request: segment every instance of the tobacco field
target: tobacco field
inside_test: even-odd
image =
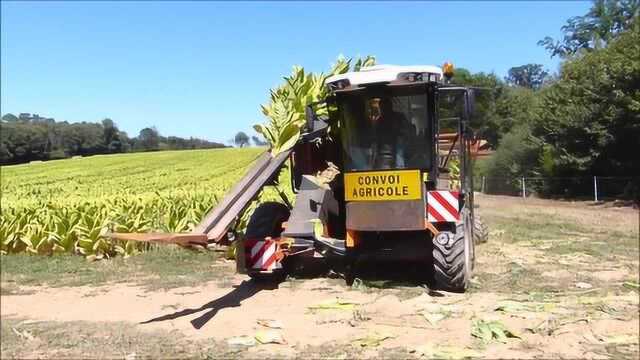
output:
[[[144,248],[137,243],[109,241],[105,236],[109,231],[128,232],[178,232],[189,231],[221,198],[225,193],[244,173],[246,169],[265,149],[261,148],[224,149],[104,155],[46,162],[34,162],[27,164],[1,167],[2,197],[0,224],[1,250],[3,254],[24,252],[34,254],[73,253],[100,258],[119,254],[130,255]]]

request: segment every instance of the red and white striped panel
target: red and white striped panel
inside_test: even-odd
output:
[[[459,192],[451,191],[429,191],[427,194],[427,216],[429,222],[454,222],[459,220]]]
[[[276,241],[269,239],[254,240],[250,239],[245,241],[245,260],[247,269],[259,270],[262,271],[270,271],[274,269],[278,269],[282,267],[276,256],[277,245]]]

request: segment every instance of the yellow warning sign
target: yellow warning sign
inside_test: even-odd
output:
[[[421,178],[419,170],[399,170],[397,171],[387,171],[346,173],[344,178],[345,184],[345,197],[346,201],[373,201],[396,200],[412,200],[421,199]]]

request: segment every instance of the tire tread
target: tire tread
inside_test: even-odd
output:
[[[465,270],[464,224],[461,222],[457,224],[453,242],[445,245],[438,244],[434,238],[433,245],[433,260],[434,278],[436,285],[439,289],[448,291],[461,292],[466,289]]]

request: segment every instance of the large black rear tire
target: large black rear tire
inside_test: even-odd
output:
[[[440,290],[455,292],[463,292],[467,289],[471,276],[474,259],[474,247],[469,213],[467,209],[463,209],[461,213],[461,220],[456,224],[455,233],[448,231],[441,232],[442,235],[447,235],[448,241],[441,243],[442,237],[433,237],[433,275],[435,283],[435,287]]]
[[[257,207],[251,216],[248,223],[245,235],[245,239],[257,239],[269,237],[275,238],[279,237],[283,230],[282,224],[287,221],[290,215],[290,209],[284,204],[276,202],[265,202]],[[251,269],[247,269],[248,275],[255,280],[264,280],[268,281],[279,280],[286,276],[285,266],[283,269],[269,273],[252,272]]]

